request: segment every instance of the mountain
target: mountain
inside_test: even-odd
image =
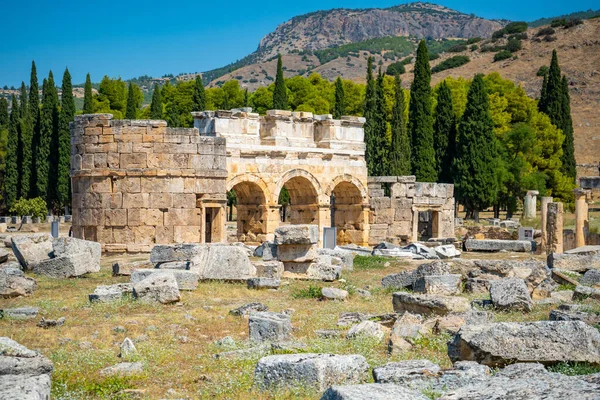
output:
[[[279,26],[261,40],[257,50],[243,59],[224,67],[205,72],[204,77],[207,82],[223,81],[222,76],[252,64],[269,62],[279,54],[306,56],[303,67],[296,70],[310,70],[321,64],[313,59],[306,60],[312,52],[387,37],[399,37],[416,39],[427,38],[432,40],[481,37],[490,37],[492,33],[506,25],[507,21],[496,21],[488,20],[430,3],[416,2],[383,9],[335,9],[315,12],[295,17]],[[253,89],[257,85],[245,85]],[[268,75],[262,74],[263,82]],[[258,77],[249,77],[248,79],[258,79]]]
[[[527,24],[531,27],[538,27],[550,24],[552,21],[564,19],[566,20],[579,19],[589,19],[593,18],[600,17],[600,9],[596,10],[590,9],[586,11],[580,11],[562,15],[551,17],[545,18],[541,18],[530,22]]]

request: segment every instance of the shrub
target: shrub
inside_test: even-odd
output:
[[[467,46],[464,44],[458,44],[460,45],[455,45],[449,48],[447,51],[448,52],[456,53],[465,51],[467,50]]]
[[[519,34],[514,34],[509,36],[509,39],[515,39],[524,40],[528,38],[527,33],[517,33]]]
[[[435,73],[445,70],[458,67],[467,63],[470,61],[469,57],[462,55],[458,55],[445,60],[440,63],[432,68],[430,72]]]
[[[523,21],[518,21],[520,22],[514,22],[510,23],[504,27],[504,32],[507,34],[512,34],[526,32],[528,25],[527,23]]]
[[[551,36],[549,35],[544,37],[544,41],[548,42],[552,42],[557,40],[555,36]]]
[[[500,52],[495,54],[494,58],[494,62],[501,61],[512,57],[512,53],[510,51],[504,50]]]
[[[405,67],[403,63],[401,62],[394,62],[387,67],[386,72],[387,75],[394,76],[397,74],[401,75],[405,73]]]
[[[292,298],[296,299],[300,299],[305,298],[305,299],[316,298],[321,298],[322,296],[322,291],[321,293],[322,288],[318,286],[309,285],[307,288],[295,290],[292,294]]]
[[[472,44],[480,42],[483,39],[480,37],[476,37],[468,39],[467,44]]]
[[[472,51],[476,51],[478,49],[478,45],[477,44],[473,44],[472,46],[471,44],[470,50]]]
[[[547,65],[542,65],[538,70],[536,74],[538,76],[542,77],[548,74],[549,68]]]
[[[502,46],[496,46],[486,45],[481,47],[481,52],[496,52],[504,50],[504,47]]]
[[[411,63],[412,61],[413,56],[409,56],[400,61],[401,64],[406,65]],[[431,59],[431,53],[430,55],[430,61]]]
[[[583,24],[583,22],[581,19],[577,18],[569,20],[562,26],[566,29],[579,25]]]
[[[496,39],[503,38],[505,34],[505,30],[503,29],[499,29],[501,30],[495,31],[492,35],[492,39]]]
[[[509,39],[507,44],[504,49],[510,52],[513,53],[522,49],[522,45],[521,40],[515,39]]]
[[[15,202],[11,208],[10,207],[10,212],[22,217],[24,216],[28,216],[44,218],[48,214],[48,209],[45,201],[40,197],[30,199],[26,199],[22,198]]]
[[[429,60],[432,61],[440,58],[439,54],[437,53],[429,53]]]
[[[551,35],[555,33],[555,29],[554,29],[551,27],[546,27],[539,30],[536,35],[538,37],[540,36]]]

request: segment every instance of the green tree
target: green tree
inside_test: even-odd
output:
[[[56,168],[58,148],[58,142],[54,140],[56,136],[58,124],[58,96],[53,77],[52,71],[50,71],[48,79],[44,79],[42,87],[42,107],[40,117],[40,139],[36,154],[36,160],[37,194],[46,200],[47,204],[51,205],[54,200],[55,188],[51,185],[56,184],[53,172]]]
[[[341,78],[339,76],[335,81],[335,101],[333,111],[333,119],[340,119],[345,113],[345,96],[343,83]]]
[[[179,111],[176,103],[174,102],[170,102],[166,104],[165,115],[165,119],[169,127],[181,127],[181,123]]]
[[[29,109],[28,93],[24,82],[22,81],[20,99],[21,104],[20,113],[19,136],[20,141],[18,154],[20,177],[19,183],[20,189],[19,196],[27,198],[31,195],[32,173],[32,163],[33,159],[32,152],[33,128],[32,123],[33,123]]]
[[[84,87],[84,97],[83,110],[83,114],[92,114],[93,112],[93,99],[91,78],[89,72],[86,76],[86,79]]]
[[[138,105],[136,99],[135,93],[135,89],[136,85],[130,82],[128,89],[126,109],[125,118],[128,119],[137,119],[137,111]]]
[[[62,81],[62,88],[61,107],[59,119],[58,152],[58,170],[57,185],[58,203],[61,209],[71,204],[70,165],[70,132],[69,123],[73,121],[76,111],[72,88],[72,84],[70,72],[67,67],[64,73]]]
[[[161,92],[160,88],[156,83],[154,86],[152,98],[150,108],[150,119],[162,119],[163,117],[162,103]]]
[[[243,107],[250,107],[250,103],[249,92],[247,88],[246,88],[244,92],[244,96]]]
[[[194,84],[193,96],[192,100],[193,106],[192,111],[202,111],[206,110],[206,95],[205,90],[202,79],[199,75],[197,75]]]
[[[120,79],[110,79],[108,76],[104,76],[98,88],[98,95],[94,97],[94,103],[93,108],[95,112],[104,113],[112,113],[115,119],[123,119],[125,115],[128,94],[127,85]]]
[[[389,154],[389,170],[388,174],[392,176],[401,176],[410,175],[411,171],[411,153],[410,140],[408,136],[404,114],[405,108],[404,92],[402,88],[402,83],[398,73],[395,77],[395,98],[392,113],[391,129],[392,135],[391,148]]]
[[[288,104],[287,90],[284,78],[283,72],[282,57],[280,53],[278,57],[275,85],[273,93],[273,109],[287,110]]]
[[[8,134],[7,152],[6,159],[6,165],[4,181],[4,198],[7,206],[9,209],[17,199],[19,194],[19,171],[18,158],[19,136],[19,105],[15,96],[13,94],[11,102],[12,107],[10,115]]]
[[[30,196],[36,195],[37,185],[37,172],[38,152],[38,148],[40,141],[40,117],[41,115],[40,104],[39,85],[36,66],[34,60],[32,63],[30,78],[29,99],[29,111],[31,119],[32,134],[31,149],[31,154],[33,154],[30,170]]]
[[[456,147],[456,122],[453,107],[451,90],[444,80],[440,85],[437,96],[437,102],[434,129],[434,138],[435,158],[437,162],[437,181],[441,183],[452,183],[452,169],[448,166],[452,165]]]
[[[562,147],[563,152],[562,159],[562,172],[573,180],[576,178],[576,163],[574,153],[574,144],[572,120],[570,112],[570,98],[566,78],[561,77],[561,72],[556,51],[557,50],[553,50],[550,66],[547,75],[544,79],[541,98],[538,105],[539,109],[550,117],[551,122],[564,132],[565,138]]]
[[[433,142],[433,122],[431,98],[431,89],[430,85],[431,77],[427,46],[423,39],[419,44],[417,51],[417,56],[414,68],[414,78],[411,88],[411,93],[409,111],[409,129],[412,142],[412,164],[413,172],[419,182],[435,182],[437,177],[436,169],[435,154]]]
[[[472,83],[468,95],[466,109],[459,124],[456,154],[454,164],[455,175],[454,176],[455,188],[458,200],[465,206],[467,210],[472,211],[477,222],[479,218],[479,212],[492,205],[496,200],[498,192],[498,179],[496,171],[498,164],[498,153],[493,122],[489,109],[489,101],[482,75],[477,73]]]
[[[9,121],[10,117],[8,109],[8,101],[4,98],[0,98],[0,127],[4,127],[8,126]]]
[[[386,155],[387,151],[386,134],[386,124],[383,88],[383,77],[380,72],[377,81],[373,76],[373,58],[369,56],[367,68],[367,84],[365,97],[364,114],[366,121],[364,126],[366,150],[365,155],[367,165],[367,169],[370,176],[384,176],[388,168]]]

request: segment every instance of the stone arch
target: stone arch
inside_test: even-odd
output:
[[[330,196],[333,196],[331,202],[331,212],[332,226],[337,227],[337,244],[360,243],[364,242],[364,231],[365,227],[366,211],[365,207],[368,203],[367,194],[365,188],[359,180],[347,174],[335,178],[327,189],[326,193]]]
[[[277,204],[280,192],[284,186],[290,194],[289,217],[289,223],[294,224],[319,224],[319,205],[325,196],[321,196],[321,186],[317,179],[307,171],[299,169],[295,169],[284,174],[277,184],[272,203]]]
[[[342,183],[347,183],[353,185],[357,189],[360,194],[361,199],[363,204],[368,204],[368,191],[360,180],[353,176],[348,174],[344,174],[338,176],[329,184],[324,193],[325,196],[330,197],[334,191],[336,187]]]
[[[236,207],[237,233],[237,240],[244,242],[261,242],[265,240],[268,233],[267,229],[268,211],[267,200],[269,196],[268,188],[262,179],[252,174],[243,174],[234,178],[227,183],[227,190],[232,190],[236,193],[237,201]]]

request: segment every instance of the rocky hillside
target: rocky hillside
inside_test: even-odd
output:
[[[345,44],[365,41],[369,39],[390,36],[399,36],[436,39],[447,38],[489,37],[495,31],[502,27],[502,22],[483,19],[434,4],[417,2],[384,9],[366,9],[362,10],[340,9],[314,12],[296,17],[284,23],[261,40],[258,50],[263,61],[280,53],[285,54],[305,50],[317,50]]]

